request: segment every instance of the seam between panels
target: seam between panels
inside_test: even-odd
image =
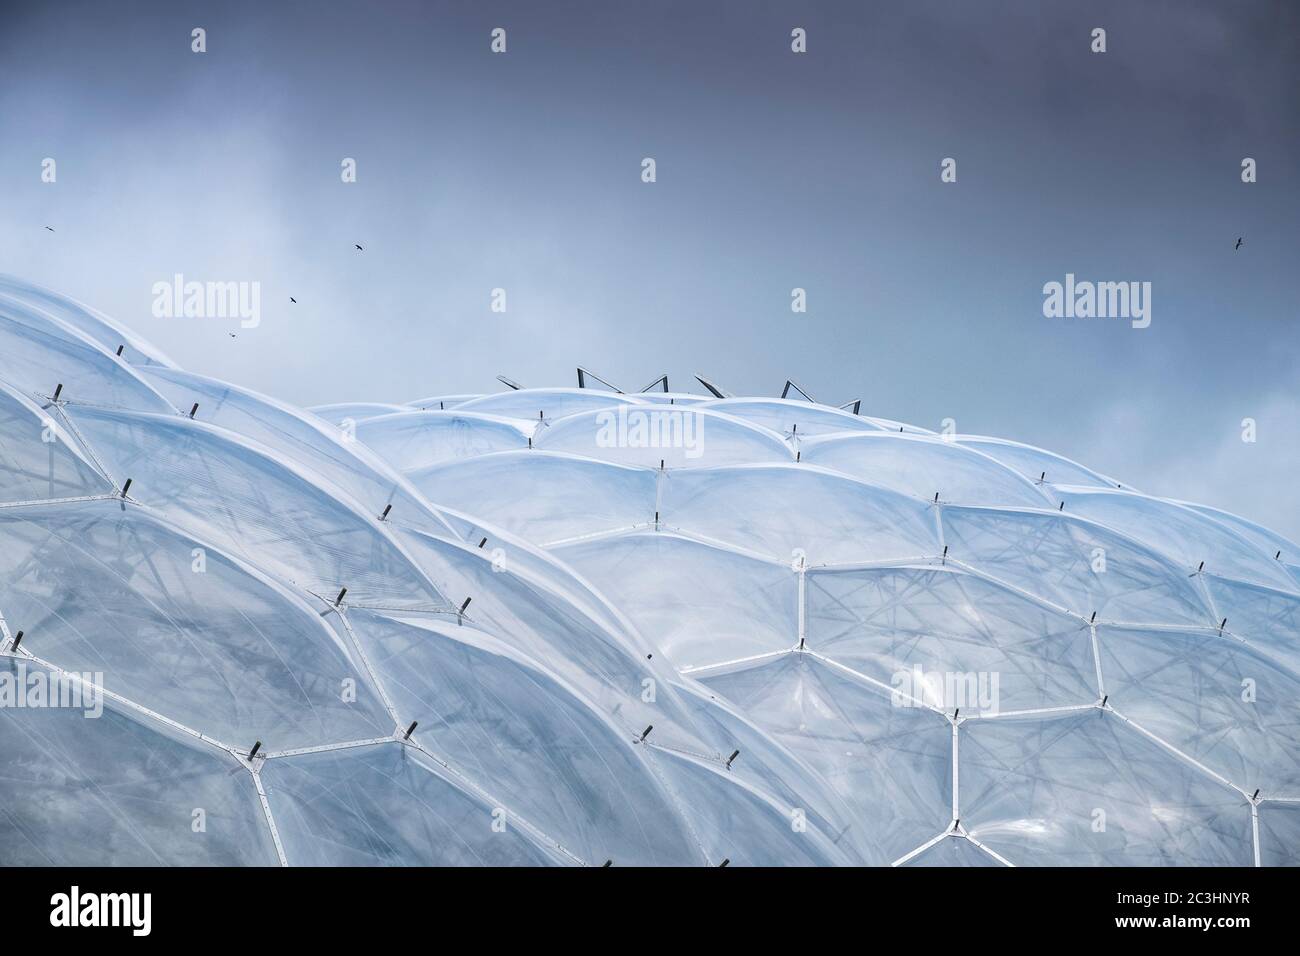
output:
[[[963,830],[962,837],[993,858],[1006,867],[1015,868],[1016,865],[989,847],[972,835]]]
[[[1254,865],[1257,869],[1262,866],[1261,859],[1261,852],[1258,811],[1258,805],[1255,801],[1251,801],[1251,813]]]
[[[381,701],[395,729],[395,733],[399,731],[401,726],[400,719],[390,697],[370,662],[351,625],[345,612],[345,605],[335,604],[334,609],[343,625],[351,645],[356,652],[371,683],[376,689],[380,696]]]
[[[891,863],[891,867],[898,867],[906,863],[949,836],[951,829],[948,829],[941,832],[936,836],[916,847]]]
[[[842,671],[856,679],[889,694],[891,699],[902,698],[912,702],[915,706],[929,711],[951,722],[951,717],[942,710],[897,688],[887,685],[880,681],[822,654],[807,648],[803,653],[807,653],[813,658]]]
[[[1242,795],[1250,805],[1256,803],[1244,789],[1164,739],[1150,731],[1138,723],[1112,707],[1108,706],[1102,710],[1111,712],[1122,721],[1184,761],[1188,764],[1209,776],[1216,781]]]
[[[56,498],[32,499],[27,500],[7,502],[0,502],[0,509],[42,506],[51,505],[69,504],[100,500],[116,500],[120,498],[119,494],[104,493],[100,494]]]
[[[619,537],[635,532],[654,528],[653,522],[645,522],[636,524],[597,531],[534,545],[540,550],[546,552],[556,549],[587,542]]]
[[[684,666],[677,668],[678,672],[684,676],[696,677],[701,674],[723,668],[778,658],[794,652],[798,648],[784,648],[749,656],[717,662],[695,665]]]
[[[960,824],[959,756],[959,728],[961,720],[955,717],[951,721],[951,772],[952,776],[951,789],[951,808],[952,822],[949,828],[956,830]]]
[[[84,437],[75,424],[72,418],[66,411],[63,403],[51,402],[53,406],[66,426],[76,439],[102,477],[109,482],[110,486],[120,490],[117,483],[95,451],[93,447]]]
[[[401,746],[409,745],[434,762],[459,781],[461,785],[492,806],[502,808],[527,833],[533,842],[542,844],[545,848],[566,858],[573,863],[584,866],[589,864],[525,817],[506,806],[504,802],[497,800],[490,793],[443,758],[429,750],[419,741],[412,738],[401,741]]]
[[[220,740],[144,706],[131,699],[108,689],[95,681],[88,681],[82,675],[68,671],[61,666],[22,649],[15,652],[10,646],[10,642],[6,639],[6,645],[0,656],[36,664],[46,668],[64,678],[95,689],[109,699],[127,708],[175,730],[179,731],[203,743],[237,757],[237,749]]]
[[[249,770],[263,811],[263,817],[272,838],[281,868],[289,865],[266,793],[262,784],[259,772],[250,766]]]
[[[1100,652],[1100,648],[1097,627],[1094,623],[1089,623],[1091,649],[1094,662],[1098,693],[1098,700],[1104,701],[1107,697],[1105,689]]]

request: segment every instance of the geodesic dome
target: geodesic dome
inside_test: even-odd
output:
[[[7,278],[0,285],[0,853],[6,864],[501,864],[1244,865],[1300,863],[1300,548],[1265,529],[1214,509],[1148,496],[1047,451],[993,438],[941,434],[805,401],[551,388],[302,409],[186,371],[100,313]],[[32,694],[64,682],[101,701],[100,715]]]

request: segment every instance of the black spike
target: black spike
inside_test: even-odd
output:
[[[946,557],[949,550],[949,546],[945,544],[942,557],[942,563],[946,565]]]
[[[653,724],[647,726],[640,736],[639,742],[644,742],[653,728]]]
[[[607,859],[602,866],[602,868],[607,868],[612,866],[612,859]]]
[[[529,436],[528,441],[528,448],[531,449],[533,448],[533,441],[531,436]]]
[[[478,548],[482,549],[485,545],[487,541],[487,537],[483,537],[479,543]]]
[[[1096,617],[1097,613],[1096,611],[1093,611],[1090,620],[1090,624],[1095,622]]]
[[[124,345],[119,345],[115,354],[120,357],[124,350]]]
[[[544,420],[544,410],[539,410],[539,420]]]
[[[660,471],[664,470],[665,464],[665,460],[661,458],[660,467]]]
[[[17,650],[22,640],[24,634],[23,630],[19,630],[14,637],[10,650],[12,652]]]
[[[728,866],[730,862],[729,858],[724,858],[724,860],[719,864],[719,868],[724,868]]]
[[[1040,473],[1040,480],[1039,478],[1040,483],[1044,481],[1045,481],[1045,471],[1044,471]]]
[[[472,600],[472,597],[467,597],[459,608],[458,615],[463,615],[468,607]]]
[[[1226,626],[1227,620],[1226,616],[1220,623],[1219,630],[1221,633]]]
[[[792,425],[792,434],[797,434],[797,423]]]
[[[255,743],[248,756],[249,763],[251,762],[257,754],[263,744],[258,739]]]
[[[1198,572],[1199,574],[1202,570],[1203,571],[1205,561],[1201,561],[1198,567]]]
[[[192,406],[189,416],[190,419],[193,419],[199,407],[199,403],[195,402]]]
[[[418,721],[412,721],[408,728],[406,730],[403,737],[404,740],[408,740],[418,725]]]
[[[801,461],[801,451],[797,451],[796,456],[796,461],[799,462]]]
[[[1059,506],[1058,511],[1063,511],[1065,501],[1062,501]]]
[[[133,479],[128,478],[122,488],[121,493],[122,498],[126,498],[130,487],[132,483]]]
[[[1108,700],[1108,695],[1105,695],[1101,703],[1101,707],[1105,707]]]
[[[58,383],[52,397],[53,401],[57,402],[61,393],[63,387],[63,383]]]
[[[1280,556],[1281,552],[1282,551],[1278,550],[1275,555],[1275,560],[1280,560]]]
[[[337,606],[341,604],[343,599],[347,592],[347,587],[342,587],[336,599],[335,604]]]
[[[954,721],[956,720],[959,714],[960,710],[960,708],[956,708],[953,717]]]
[[[1261,790],[1257,788],[1253,795],[1252,796],[1252,801],[1258,798],[1260,791]]]
[[[386,505],[383,511],[379,517],[379,521],[385,521],[390,512],[392,508],[392,503]]]
[[[939,492],[935,492],[933,502],[937,504],[939,500]]]
[[[739,754],[741,750],[737,749],[732,752],[732,753],[726,762],[726,768],[729,769],[732,763]]]
[[[799,644],[799,650],[805,650],[805,638],[801,636]]]

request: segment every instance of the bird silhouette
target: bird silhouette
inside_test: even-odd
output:
[[[1243,240],[1240,236],[1236,241],[1236,245],[1234,246],[1234,250],[1238,249],[1241,247]]]
[[[290,298],[290,302],[296,304],[296,299],[292,296],[288,298]]]
[[[43,228],[51,232],[54,232],[55,230],[47,225]]]
[[[363,251],[363,247],[359,244],[354,244],[357,251]]]
[[[233,333],[228,333],[228,335],[232,338],[237,338],[236,333],[231,332]]]

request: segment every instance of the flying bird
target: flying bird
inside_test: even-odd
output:
[[[55,230],[47,225],[43,228],[51,232],[54,232]]]
[[[1236,241],[1236,245],[1234,246],[1234,250],[1239,249],[1242,244],[1243,240],[1240,236]]]
[[[363,247],[359,244],[354,244],[357,251],[363,251]]]
[[[231,332],[227,334],[232,338],[237,338],[236,333]]]
[[[290,302],[296,304],[296,299],[292,296],[288,298],[290,298]]]

